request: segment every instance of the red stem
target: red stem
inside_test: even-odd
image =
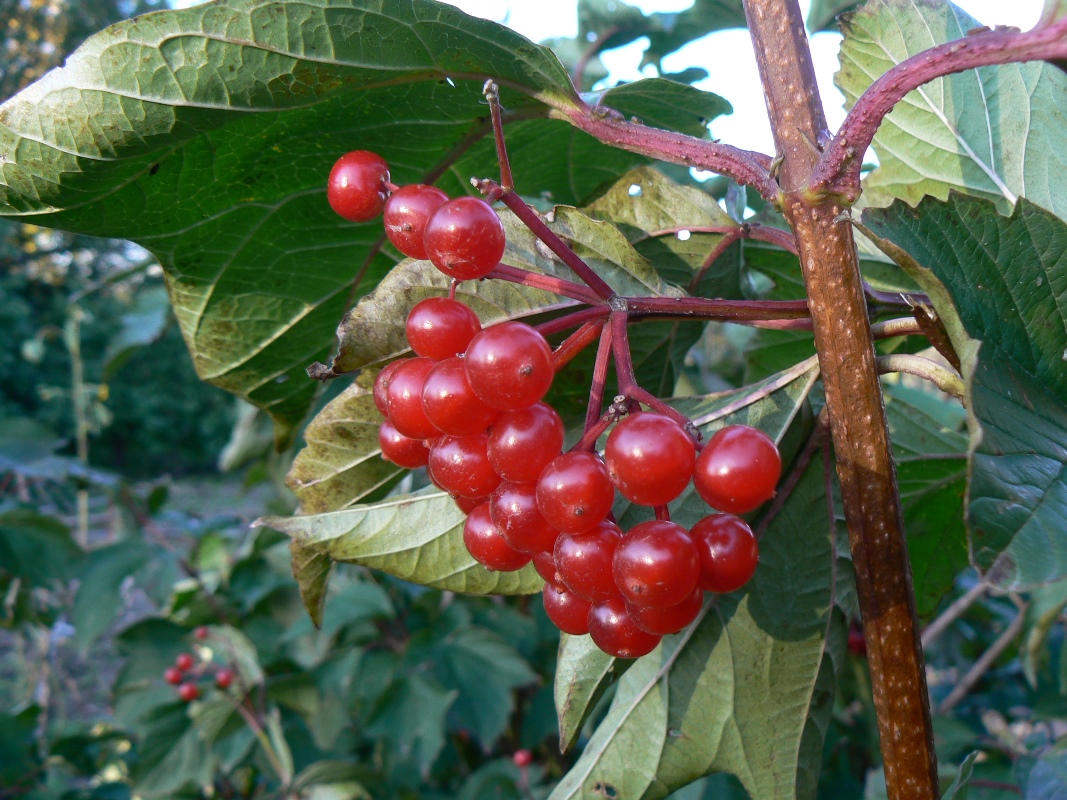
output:
[[[607,300],[615,295],[614,290],[587,264],[543,222],[538,213],[527,205],[518,195],[511,191],[503,191],[501,186],[492,181],[484,180],[479,182],[479,189],[490,196],[498,192],[503,192],[498,196],[518,218],[589,287],[601,298]]]
[[[599,297],[588,290],[585,286],[553,276],[537,273],[505,264],[500,262],[485,278],[495,278],[548,291],[586,303],[593,304],[601,302]]]
[[[688,287],[690,294],[696,294],[700,283],[703,279],[710,268],[726,250],[730,246],[735,242],[742,238],[741,229],[740,227],[732,229],[725,233],[697,271],[690,282]]]
[[[496,148],[500,170],[500,183],[503,189],[510,191],[515,186],[504,139],[502,118],[498,87],[490,78],[483,87],[483,93],[489,103]]]
[[[753,187],[767,200],[776,199],[779,188],[777,183],[770,175],[771,159],[764,154],[744,150],[715,142],[626,121],[621,114],[607,107],[583,105],[579,107],[553,112],[558,116],[561,112],[571,124],[605,143],[654,158],[710,171],[730,177],[737,183]]]
[[[590,399],[588,404],[584,428],[587,432],[594,426],[601,415],[609,365],[612,352],[612,327],[606,325],[602,330],[595,361],[591,385]]]
[[[670,521],[671,519],[669,509],[667,505],[662,505],[654,507],[655,519],[663,521]]]
[[[578,327],[589,321],[604,318],[609,314],[610,310],[606,305],[598,305],[591,308],[586,308],[566,314],[544,323],[535,326],[536,330],[546,337],[569,329]]]
[[[983,66],[1038,60],[1061,60],[1067,58],[1067,18],[1025,33],[1002,30],[988,30],[974,35],[935,46],[901,62],[879,77],[858,99],[812,173],[809,186],[814,193],[842,194],[851,203],[860,195],[860,173],[863,157],[882,122],[898,102],[914,89],[939,77]]]
[[[598,339],[605,325],[603,320],[585,322],[579,329],[572,334],[554,351],[553,356],[554,367],[557,372],[568,363],[590,344]]]

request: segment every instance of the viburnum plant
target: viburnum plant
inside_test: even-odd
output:
[[[219,0],[195,8],[147,15],[109,29],[0,109],[1,210],[39,224],[135,240],[160,257],[177,317],[201,376],[270,412],[280,449],[295,439],[323,381],[358,375],[309,422],[289,477],[301,513],[264,522],[292,536],[293,568],[312,619],[320,620],[333,562],[356,562],[423,585],[472,594],[543,594],[547,612],[563,631],[555,686],[562,747],[574,745],[609,685],[615,694],[553,797],[660,797],[711,772],[733,772],[753,798],[812,797],[851,620],[860,611],[867,654],[890,798],[940,796],[919,624],[969,560],[992,588],[1018,592],[1067,578],[1063,468],[1067,443],[1064,125],[1067,4],[1051,0],[1034,30],[988,29],[945,1],[874,0],[843,17],[840,84],[850,109],[838,131],[828,131],[797,1],[701,2],[670,20],[616,3],[580,2],[582,48],[554,51],[432,0]],[[709,139],[708,122],[729,109],[720,98],[664,76],[594,92],[598,51],[648,36],[651,63],[711,29],[748,25],[762,78],[777,152],[761,154]],[[854,3],[814,2],[813,30]],[[907,372],[938,392],[883,380]],[[948,791],[961,798],[973,758]],[[688,167],[722,176],[700,186]]]

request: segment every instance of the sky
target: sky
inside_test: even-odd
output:
[[[678,72],[690,66],[702,67],[710,73],[708,78],[693,85],[724,97],[733,105],[734,114],[716,119],[711,126],[712,136],[727,143],[767,153],[773,153],[773,143],[754,57],[746,30],[718,31],[691,43],[662,60],[665,72]],[[573,37],[577,35],[577,0],[447,0],[469,14],[503,23],[536,42],[555,37]],[[814,35],[811,41],[813,59],[830,130],[834,132],[844,117],[843,98],[833,84],[833,75],[838,68],[837,54],[841,37],[836,33],[825,32]],[[1012,25],[1024,30],[1031,28],[1040,17],[1043,0],[954,0],[955,4],[987,26]],[[654,69],[650,65],[643,74],[638,68],[647,39],[642,38],[626,46],[601,54],[601,59],[609,71],[607,85],[654,76]],[[692,0],[626,0],[646,13],[680,11],[692,6]],[[176,8],[196,5],[202,0],[174,0]],[[799,0],[806,16],[811,0]]]

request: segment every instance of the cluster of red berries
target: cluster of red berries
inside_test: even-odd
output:
[[[617,657],[634,658],[650,652],[665,634],[679,632],[699,615],[705,592],[733,592],[750,580],[758,560],[758,540],[740,515],[753,510],[772,496],[782,467],[776,444],[758,429],[738,425],[720,429],[702,450],[680,422],[661,413],[638,411],[619,420],[609,433],[603,457],[581,446],[563,453],[564,427],[559,414],[542,400],[554,380],[553,350],[538,330],[511,320],[483,329],[475,313],[454,298],[434,297],[415,304],[406,321],[407,339],[416,356],[390,363],[375,378],[374,403],[385,418],[378,435],[383,457],[404,468],[427,467],[432,482],[449,493],[467,516],[462,538],[471,556],[491,570],[514,571],[532,561],[546,583],[543,594],[547,615],[564,633],[589,634],[602,650]],[[384,210],[387,236],[404,254],[428,259],[456,281],[482,277],[494,268],[504,249],[504,231],[492,208],[477,198],[423,202],[436,188],[415,186],[389,192],[388,167],[378,155],[356,150],[340,159],[331,174],[328,193],[332,207],[348,219],[367,220]],[[610,515],[617,491],[633,503],[663,510],[685,490],[691,479],[698,494],[719,513],[703,518],[690,529],[661,518],[637,524],[624,534]]]
[[[198,699],[201,695],[199,680],[213,674],[215,687],[223,691],[228,690],[235,680],[235,674],[232,669],[211,663],[200,662],[192,653],[184,652],[176,657],[174,665],[165,670],[163,676],[166,683],[175,686],[179,698],[184,702],[189,703]],[[194,636],[201,641],[208,637],[208,629],[199,626],[194,632]]]

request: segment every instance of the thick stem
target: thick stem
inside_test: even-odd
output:
[[[696,318],[708,320],[730,321],[745,320],[803,319],[809,316],[808,301],[765,301],[723,300],[692,297],[636,297],[626,299],[627,310],[634,316],[668,316],[676,318]]]
[[[860,171],[864,155],[882,122],[896,104],[911,91],[939,77],[983,66],[1038,60],[1067,59],[1067,18],[1022,34],[1005,30],[986,30],[964,38],[938,45],[909,58],[884,73],[857,100],[811,177],[810,187],[814,192],[837,194],[854,203],[860,193]]]
[[[745,7],[781,163],[782,209],[797,237],[824,386],[862,613],[889,797],[893,800],[936,800],[939,796],[935,753],[922,653],[902,517],[862,280],[851,227],[840,204],[816,197],[806,189],[826,134],[825,120],[812,66],[803,19],[797,0],[746,0]]]
[[[626,121],[617,111],[604,107],[583,106],[554,112],[555,116],[563,114],[571,124],[601,141],[626,150],[670,162],[706,170],[732,178],[736,183],[754,187],[765,199],[772,200],[777,196],[778,186],[770,174],[771,160],[765,155],[702,139]]]

